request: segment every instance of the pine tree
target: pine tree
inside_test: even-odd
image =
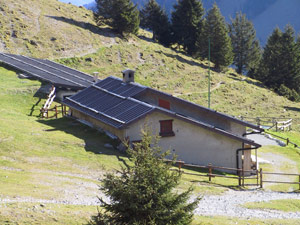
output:
[[[96,2],[97,4],[98,14],[103,17],[111,20],[110,24],[114,30],[116,30],[119,34],[123,35],[131,33],[135,34],[138,32],[140,20],[139,17],[139,12],[137,8],[138,7],[134,5],[131,0],[97,0]]]
[[[180,45],[182,45],[187,53],[191,55],[195,54],[197,50],[196,45],[197,36],[203,25],[203,19],[204,11],[203,6],[201,1],[197,0],[178,0],[177,4],[174,5],[174,10],[172,13],[172,29],[174,33],[174,41]]]
[[[131,163],[121,170],[118,175],[110,173],[103,179],[103,185],[100,189],[110,198],[110,202],[108,203],[101,200],[104,211],[100,211],[97,216],[93,217],[92,224],[118,225],[131,225],[135,224],[140,225],[172,225],[181,224],[179,225],[189,224],[192,220],[194,210],[198,203],[199,198],[192,202],[187,202],[192,189],[190,188],[186,191],[179,194],[172,190],[178,185],[181,174],[177,172],[170,172],[171,164],[163,163],[163,159],[168,153],[161,153],[160,149],[157,145],[157,138],[153,147],[149,147],[153,141],[149,131],[145,131],[141,143],[136,144],[134,150],[130,149],[128,151]]]
[[[273,32],[268,39],[266,46],[265,46],[261,62],[257,73],[252,76],[252,77],[257,79],[263,82],[268,86],[271,87],[277,83],[278,82],[275,77],[277,73],[280,69],[280,61],[281,59],[279,58],[282,47],[281,42],[282,33],[280,29],[276,28]]]
[[[107,19],[111,18],[112,12],[112,5],[113,1],[111,0],[96,0],[97,12],[98,15],[103,17],[103,18]]]
[[[247,21],[246,15],[240,12],[236,14],[234,21],[232,18],[232,23],[229,27],[229,31],[231,39],[234,56],[233,64],[238,68],[236,69],[239,74],[241,74],[244,72],[254,70],[258,65],[261,58],[261,54],[259,42],[256,38],[256,32],[254,28],[252,23],[248,20]]]
[[[219,70],[232,64],[233,60],[233,54],[232,49],[231,40],[228,34],[228,29],[224,18],[221,14],[220,10],[215,2],[212,9],[209,10],[205,20],[203,32],[199,37],[197,46],[201,46],[200,52],[200,56],[208,58],[208,39],[210,39],[211,47],[211,61],[215,63],[215,69]]]
[[[284,33],[278,28],[276,28],[268,39],[267,43],[265,47],[259,71],[257,78],[262,81],[268,86],[272,88],[277,89],[283,84],[289,89],[299,91],[300,59],[300,54],[299,48],[295,40],[295,34],[294,30],[291,26],[287,26]]]
[[[168,46],[171,42],[171,33],[169,20],[167,15],[165,11],[161,9],[161,7],[157,4],[156,0],[148,0],[144,7],[141,11],[140,13],[141,21],[141,25],[143,28],[147,28],[153,31],[153,40]]]

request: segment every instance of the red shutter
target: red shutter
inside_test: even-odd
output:
[[[159,99],[159,106],[163,108],[171,110],[170,109],[170,102],[162,99]]]
[[[160,121],[160,136],[165,137],[169,136],[173,136],[175,135],[173,131],[173,127],[172,124],[173,120],[162,120],[164,121]]]

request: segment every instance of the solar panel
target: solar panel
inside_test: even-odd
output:
[[[15,68],[36,78],[42,80],[47,81],[57,86],[64,86],[68,88],[79,89],[83,89],[93,84],[93,77],[91,76],[57,63],[52,62],[48,60],[37,59],[19,55],[8,54],[0,53],[0,61]]]

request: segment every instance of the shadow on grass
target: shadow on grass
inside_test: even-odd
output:
[[[95,34],[98,34],[106,37],[110,37],[113,38],[118,36],[114,33],[113,33],[112,29],[108,28],[101,28],[97,26],[87,22],[79,21],[61,16],[53,16],[47,15],[45,16],[59,21],[60,21],[71,24],[90,31]]]
[[[173,54],[165,53],[161,51],[155,51],[156,53],[163,54],[168,57],[175,59],[183,63],[188,64],[192,66],[196,66],[200,67],[204,69],[208,69],[208,66],[205,65],[194,61],[193,60],[189,60],[182,57],[178,55]]]
[[[43,124],[52,127],[52,129],[45,130],[51,135],[51,132],[56,131],[62,131],[66,133],[74,136],[83,140],[84,140],[83,146],[85,150],[97,154],[113,155],[117,157],[119,161],[123,163],[123,165],[125,161],[120,157],[126,157],[126,154],[112,148],[107,148],[103,146],[107,143],[113,144],[113,140],[107,136],[107,135],[87,126],[82,124],[75,120],[70,118],[63,117],[58,119],[48,120],[39,120],[37,121]]]
[[[292,107],[286,106],[284,108],[287,110],[298,112],[300,112],[300,108],[296,107]]]
[[[138,39],[139,37],[140,39],[151,43],[155,43],[155,41],[151,38],[149,38],[143,35],[138,35]]]

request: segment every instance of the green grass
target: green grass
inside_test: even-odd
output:
[[[283,199],[281,200],[273,200],[266,202],[257,202],[247,203],[243,205],[245,207],[251,209],[266,209],[277,210],[287,212],[299,212],[300,208],[300,200],[298,199]]]
[[[229,217],[221,216],[195,216],[195,221],[191,224],[196,225],[237,225],[235,224],[244,225],[293,225],[299,224],[299,221],[296,219],[246,219],[236,218],[228,216]]]
[[[36,224],[53,225],[64,224],[73,225],[86,224],[89,220],[90,216],[97,214],[97,207],[93,206],[66,205],[58,204],[50,204],[28,203],[4,203],[0,205],[0,224],[26,224],[31,225]]]

